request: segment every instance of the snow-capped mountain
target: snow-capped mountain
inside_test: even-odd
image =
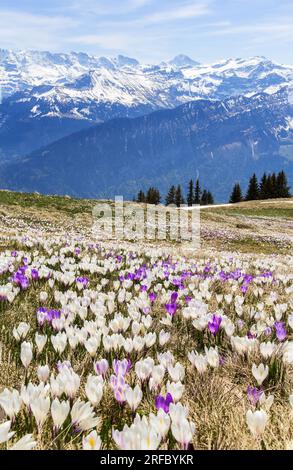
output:
[[[293,67],[278,64],[263,57],[255,57],[247,59],[227,59],[210,65],[200,64],[186,56],[180,55],[171,60],[156,65],[148,64],[141,64],[135,59],[120,55],[115,58],[91,56],[85,53],[60,54],[47,52],[0,50],[0,86],[3,98],[0,107],[0,161],[21,157],[72,133],[114,118],[137,117],[162,109],[171,109],[192,101],[205,99],[222,101],[241,95],[249,98],[258,93],[264,93],[269,96],[280,93],[287,98],[293,95]],[[288,126],[292,126],[292,121],[289,115]]]
[[[185,55],[176,56],[173,60],[156,65],[144,65],[133,59],[121,55],[116,58],[96,57],[84,53],[54,54],[48,52],[22,51],[17,52],[0,50],[0,82],[3,98],[10,96],[17,92],[25,92],[12,101],[16,104],[22,101],[31,102],[31,116],[55,116],[94,120],[107,119],[107,116],[99,115],[99,106],[107,106],[109,118],[118,116],[122,113],[111,113],[111,107],[125,108],[124,116],[140,114],[149,109],[170,108],[195,99],[206,98],[218,99],[241,94],[249,95],[261,92],[274,93],[284,87],[288,87],[293,81],[293,67],[280,65],[262,57],[255,57],[248,59],[229,59],[210,65],[199,64]]]

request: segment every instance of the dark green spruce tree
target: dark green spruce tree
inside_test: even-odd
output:
[[[257,178],[255,172],[252,177],[250,179],[246,196],[246,201],[255,200],[259,199],[259,187]]]
[[[230,198],[229,202],[232,203],[238,203],[242,201],[242,191],[239,183],[236,183],[233,188]]]
[[[140,203],[144,203],[146,201],[146,197],[144,192],[141,190],[140,190],[137,196],[136,202]]]
[[[207,205],[208,203],[208,193],[206,189],[204,189],[201,196],[200,203],[202,205]]]
[[[268,178],[266,174],[267,173],[264,173],[261,179],[259,190],[259,198],[262,199],[268,199],[269,196],[268,191]]]
[[[184,199],[181,186],[179,184],[176,189],[175,199],[175,203],[177,207],[180,207],[181,204],[184,204]]]
[[[213,205],[214,203],[214,199],[213,194],[209,191],[207,191],[207,205]]]
[[[165,202],[166,206],[173,204],[175,204],[176,189],[174,185],[172,185],[169,190],[166,197]]]
[[[286,175],[284,171],[280,171],[276,179],[276,197],[281,198],[287,198],[291,197],[290,191],[290,187],[288,185],[287,179]]]
[[[146,198],[146,202],[149,204],[154,204],[156,205],[160,203],[161,198],[160,193],[158,189],[154,187],[150,187],[147,192]]]
[[[192,205],[194,202],[195,197],[194,194],[194,187],[193,180],[190,180],[188,187],[187,200],[187,202],[188,206],[192,206]]]
[[[200,204],[201,200],[201,189],[199,179],[197,179],[196,182],[194,193],[194,204]]]

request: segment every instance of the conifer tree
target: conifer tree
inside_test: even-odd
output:
[[[198,178],[196,181],[196,184],[194,194],[194,204],[200,204],[201,200],[201,190],[199,180]]]
[[[232,203],[238,203],[242,201],[242,193],[241,188],[239,183],[236,183],[233,188],[230,198],[229,202]]]
[[[266,199],[269,197],[268,194],[268,178],[266,174],[267,173],[264,173],[261,179],[259,191],[260,191],[259,197],[261,198],[259,199]]]
[[[158,189],[154,187],[150,187],[147,192],[146,198],[146,202],[149,204],[154,204],[156,205],[160,203],[161,197]]]
[[[207,190],[204,189],[201,196],[200,203],[202,205],[207,205],[208,203],[208,195]]]
[[[136,202],[141,203],[145,202],[146,201],[146,197],[144,192],[141,190],[140,190],[137,196]]]
[[[251,200],[255,200],[259,199],[259,189],[258,182],[255,172],[252,177],[250,179],[246,196],[246,200],[249,201]]]
[[[194,202],[195,197],[194,194],[194,189],[193,180],[190,180],[188,187],[187,202],[188,206],[192,206],[192,205]]]
[[[278,173],[276,180],[276,197],[281,198],[286,198],[291,197],[290,190],[290,189],[287,182],[287,178],[285,173],[283,170]]]
[[[276,198],[277,196],[277,178],[275,173],[272,173],[270,177],[270,193],[269,197],[272,198]]]
[[[177,207],[180,207],[181,204],[184,204],[184,199],[181,186],[179,184],[176,189],[175,199],[175,203]]]
[[[214,198],[211,192],[209,191],[207,191],[207,205],[213,205],[214,203]]]
[[[176,189],[174,185],[172,185],[169,190],[167,194],[165,202],[166,206],[173,204],[175,204]]]

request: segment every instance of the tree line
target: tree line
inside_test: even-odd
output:
[[[165,206],[172,205],[179,207],[183,204],[187,204],[189,207],[195,204],[206,205],[210,205],[214,204],[214,197],[210,191],[201,187],[199,179],[197,179],[195,183],[191,179],[188,184],[186,199],[184,196],[183,190],[181,185],[172,185],[169,189],[166,196],[165,201]],[[137,202],[142,203],[155,204],[159,204],[162,200],[161,194],[157,188],[151,186],[146,192],[140,190],[135,200]]]
[[[243,201],[248,201],[262,199],[287,198],[291,197],[290,188],[288,184],[286,175],[284,171],[280,171],[278,174],[274,173],[268,174],[264,173],[260,181],[259,182],[255,173],[250,178],[247,190],[244,197],[242,191],[240,184],[238,183],[235,184],[232,191],[229,202],[232,203],[237,203]]]

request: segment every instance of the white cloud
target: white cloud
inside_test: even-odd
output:
[[[108,33],[110,34],[93,35],[95,34],[76,36],[68,38],[68,42],[82,45],[87,46],[98,46],[107,50],[113,50],[115,49],[120,50],[129,46],[129,39],[127,35],[112,33],[114,34]]]
[[[46,49],[53,49],[59,45],[61,37],[65,34],[66,30],[77,26],[78,22],[70,18],[63,16],[58,16],[36,15],[29,13],[19,12],[12,10],[0,10],[0,39],[2,47],[15,48]]]
[[[202,16],[211,13],[208,4],[204,3],[197,3],[193,2],[191,3],[185,3],[173,9],[159,11],[145,17],[140,21],[150,23],[161,23],[180,20],[192,18]]]

